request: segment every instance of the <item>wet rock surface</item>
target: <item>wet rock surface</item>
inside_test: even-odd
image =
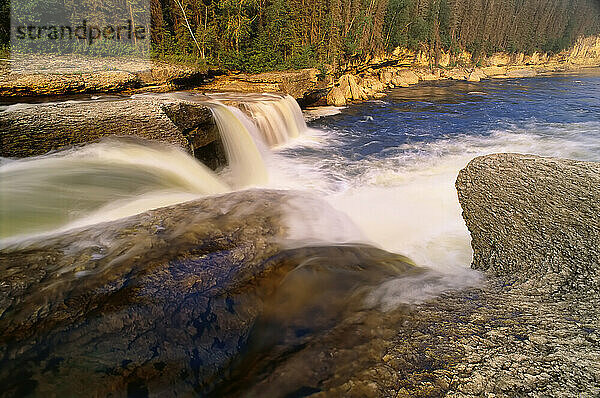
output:
[[[347,325],[344,336],[356,336],[346,345],[337,345],[335,349],[313,353],[324,358],[336,357],[332,376],[313,386],[319,391],[311,396],[386,397],[594,397],[600,393],[599,365],[600,355],[598,312],[599,299],[595,297],[579,302],[553,299],[532,294],[527,287],[510,287],[500,279],[494,279],[475,289],[447,294],[426,303],[386,313],[364,313],[354,319],[356,323]],[[357,325],[368,325],[369,335],[359,335]]]
[[[208,108],[200,104],[175,98],[135,98],[129,98],[89,101],[15,105],[0,113],[0,134],[2,141],[0,156],[7,157],[25,157],[39,155],[61,148],[94,141],[107,136],[134,136],[167,143],[178,146],[190,152],[195,152],[210,144],[220,140],[211,112]],[[211,160],[217,165],[225,163],[223,152],[216,149],[207,154],[209,165]]]
[[[249,191],[233,194],[216,200],[209,198],[152,211],[117,222],[68,233],[25,248],[7,248],[2,251],[0,262],[2,276],[0,307],[0,377],[3,396],[72,396],[82,394],[100,396],[136,396],[160,392],[164,395],[201,393],[238,350],[259,310],[260,300],[253,296],[267,293],[270,289],[258,282],[260,276],[277,270],[266,260],[279,250],[274,241],[285,232],[280,220],[284,196],[278,193]]]
[[[202,396],[215,391],[221,380],[228,380],[239,366],[246,367],[265,350],[272,351],[280,335],[291,337],[276,354],[285,356],[290,348],[312,341],[315,335],[337,323],[347,303],[357,297],[355,286],[375,285],[385,278],[420,271],[403,257],[366,246],[323,246],[284,250],[280,245],[287,228],[283,219],[289,196],[275,191],[244,191],[217,197],[207,198],[152,211],[115,222],[89,227],[34,243],[3,249],[0,259],[0,271],[3,276],[0,300],[0,379],[2,396],[149,396]]]

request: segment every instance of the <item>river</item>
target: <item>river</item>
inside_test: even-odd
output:
[[[355,285],[364,278],[330,271],[347,257],[326,258],[332,268],[316,276],[297,273],[288,277],[282,298],[288,304],[269,309],[279,316],[294,306],[294,297],[306,300],[308,290],[322,301],[332,300],[332,308],[349,303],[338,299],[351,291],[361,291],[361,301],[384,316],[404,306],[422,303],[445,292],[479,285],[483,276],[469,268],[472,255],[469,234],[463,222],[454,184],[457,174],[473,157],[496,152],[516,152],[600,162],[600,70],[521,79],[494,79],[476,83],[440,81],[389,90],[386,97],[340,108],[305,109],[308,125],[293,98],[274,95],[213,95],[208,98],[192,93],[169,94],[204,103],[213,111],[229,160],[229,167],[215,173],[178,149],[131,140],[108,140],[34,158],[18,160],[3,159],[0,169],[1,217],[0,242],[8,259],[13,252],[43,246],[46,240],[80,228],[90,228],[160,207],[250,188],[281,190],[296,198],[286,209],[286,250],[341,245],[369,245],[408,257],[405,262],[431,271],[411,276],[385,277],[365,291]],[[218,391],[234,395],[256,383],[256,392],[282,393],[286,391],[315,392],[319,389],[303,390],[301,376],[280,376],[272,389],[265,387],[264,369],[285,371],[288,351],[303,352],[297,341],[307,335],[321,336],[318,329],[293,336],[278,353],[266,355],[263,337],[297,322],[296,330],[311,330],[312,313],[305,308],[290,319],[268,326],[257,324],[250,340],[260,347],[260,356],[247,347],[246,358],[229,378],[234,382]],[[366,330],[382,319],[369,315],[357,330]],[[312,367],[311,350],[296,356],[305,367]],[[326,350],[334,337],[327,335],[316,350]],[[376,263],[381,254],[367,254],[367,258]]]

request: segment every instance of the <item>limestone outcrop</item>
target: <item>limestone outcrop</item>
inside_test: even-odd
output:
[[[567,54],[567,62],[577,65],[597,66],[600,62],[600,36],[592,37],[580,38]]]
[[[471,234],[474,254],[473,267],[515,282],[524,283],[536,291],[552,294],[578,294],[585,296],[600,294],[600,189],[600,163],[513,154],[497,154],[475,158],[459,174],[456,185],[466,224]]]
[[[106,136],[135,136],[168,143],[178,146],[201,157],[206,155],[215,159],[206,159],[209,165],[223,159],[222,151],[215,147],[205,155],[202,151],[206,147],[220,140],[210,109],[198,103],[174,98],[133,97],[114,100],[107,100],[15,105],[0,113],[0,134],[2,141],[0,156],[7,157],[23,157],[39,155],[64,147],[94,141]]]
[[[340,99],[343,94],[345,101],[359,101],[382,96],[381,92],[389,88],[408,87],[422,81],[433,81],[446,79],[476,82],[489,78],[519,78],[532,77],[545,73],[549,73],[600,65],[600,37],[595,36],[579,39],[573,47],[560,53],[551,55],[537,52],[527,55],[520,53],[511,54],[503,53],[495,53],[487,57],[483,57],[477,65],[473,61],[471,54],[465,51],[452,55],[442,52],[436,62],[431,52],[421,51],[415,53],[406,49],[397,49],[386,57],[372,59],[362,66],[356,65],[347,66],[346,71],[331,87],[335,92],[327,95],[326,101],[328,105],[339,106],[345,102]],[[353,81],[357,82],[358,88],[351,89]]]
[[[0,62],[0,96],[11,97],[45,96],[50,95],[68,95],[90,93],[106,93],[132,91],[138,89],[152,89],[162,91],[172,90],[178,87],[189,85],[205,79],[210,79],[208,72],[187,66],[140,59],[125,60],[118,58],[112,59],[107,57],[99,59],[87,57],[46,55],[48,56],[28,56],[26,62],[17,58],[8,62]]]

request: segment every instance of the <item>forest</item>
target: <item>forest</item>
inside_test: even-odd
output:
[[[475,61],[484,55],[499,51],[530,53],[536,51],[555,53],[570,46],[579,36],[600,33],[600,1],[596,0],[150,0],[151,16],[151,52],[154,57],[177,61],[250,72],[330,65],[337,68],[349,62],[390,52],[398,46],[415,50],[424,49],[436,54],[442,51],[457,53],[463,49],[471,52]],[[5,45],[9,42],[9,19],[7,11],[10,6],[7,0],[1,0],[2,16],[1,42]],[[66,5],[70,0],[51,0],[62,2]],[[94,4],[101,3],[107,0],[94,0]],[[30,0],[37,4],[41,0]]]
[[[422,48],[451,51],[468,50],[476,57],[498,51],[530,53],[534,51],[557,52],[571,45],[578,36],[600,33],[600,2],[596,0],[152,0],[153,50],[157,55],[206,59],[208,63],[228,68],[254,72],[273,69],[315,66],[325,63],[337,66],[349,61],[388,52],[399,46],[416,50]],[[182,5],[197,40],[197,46],[190,34],[178,2]]]

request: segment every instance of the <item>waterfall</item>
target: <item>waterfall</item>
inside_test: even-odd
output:
[[[233,103],[251,117],[258,128],[260,138],[264,143],[270,147],[274,147],[282,145],[303,134],[308,129],[301,110],[294,98],[288,95],[264,94],[208,94],[209,97],[222,102],[229,102]]]
[[[211,109],[221,136],[229,166],[218,175],[181,150],[163,144],[129,138],[116,138],[41,156],[18,160],[0,159],[0,247],[32,238],[106,221],[110,221],[204,196],[227,192],[234,189],[267,184],[268,176],[263,157],[269,153],[267,146],[280,145],[303,133],[307,128],[300,108],[292,97],[270,94],[248,95],[232,94],[200,95],[189,93],[179,93],[187,100],[202,103]]]
[[[233,181],[239,186],[245,186],[263,184],[267,182],[267,172],[260,153],[252,136],[258,134],[256,128],[252,122],[242,111],[234,107],[215,102],[211,102],[208,104],[212,111],[224,145],[229,166]]]
[[[0,246],[13,238],[63,230],[129,216],[151,209],[170,205],[203,196],[227,192],[231,190],[216,174],[181,150],[163,144],[131,139],[109,139],[98,143],[37,157],[5,162],[0,168]]]

